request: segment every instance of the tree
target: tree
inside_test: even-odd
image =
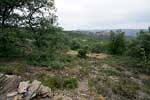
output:
[[[112,31],[110,33],[110,41],[108,45],[108,51],[112,54],[120,55],[124,53],[125,49],[125,39],[124,32],[118,31],[116,33]]]
[[[62,29],[58,28],[56,25],[57,20],[57,16],[55,14],[56,9],[54,4],[54,0],[1,0],[0,3],[0,30],[1,28],[0,35],[0,53],[1,57],[2,55],[7,57],[11,54],[15,56],[18,55],[15,53],[25,52],[29,54],[33,53],[35,50],[39,50],[39,52],[46,51],[44,50],[50,48],[52,41],[53,43],[59,40],[61,35],[57,33],[61,32]],[[23,53],[21,54],[26,54],[24,53]],[[26,50],[28,49],[29,51]]]
[[[0,21],[2,30],[7,26],[20,26],[25,27],[25,26],[29,27],[33,30],[35,29],[32,29],[36,27],[40,27],[43,23],[48,21],[49,22],[52,24],[55,22],[56,16],[51,12],[55,11],[54,0],[1,0],[0,3]]]
[[[144,72],[149,74],[150,70],[150,32],[146,31],[140,31],[137,35],[137,37],[133,40],[131,42],[128,47],[128,55],[129,55],[139,60],[139,61],[138,65],[141,66],[142,71],[144,71]]]

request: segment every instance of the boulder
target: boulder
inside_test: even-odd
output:
[[[34,80],[31,84],[27,92],[26,100],[29,100],[33,98],[37,95],[38,91],[39,87],[40,89],[41,84],[42,83],[36,80]]]
[[[7,100],[13,100],[13,98],[19,93],[15,92],[10,92],[12,93],[8,93],[7,96]]]
[[[19,76],[11,75],[0,74],[0,100],[7,100],[8,99],[9,100],[10,97],[16,94],[17,90],[17,88],[21,80]]]
[[[15,91],[15,92],[8,93],[7,96],[8,97],[12,97],[17,95],[19,93]]]
[[[51,91],[52,90],[48,87],[41,85],[38,91],[40,95],[42,95],[44,97],[51,97],[51,93],[52,95]]]
[[[29,86],[29,81],[25,82],[20,82],[18,89],[18,93],[23,94],[21,93],[26,93]]]

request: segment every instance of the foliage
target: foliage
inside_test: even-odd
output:
[[[103,72],[108,76],[119,76],[120,74],[120,72],[114,68],[106,68],[108,69],[104,69]]]
[[[28,46],[30,46],[29,42],[23,37],[28,37],[28,36],[24,30],[20,29],[13,28],[13,29],[8,28],[2,32],[0,32],[0,57],[12,57],[21,56],[25,54],[25,50],[28,51]]]
[[[44,85],[48,86],[52,89],[74,89],[78,87],[78,80],[76,78],[66,77],[58,76],[54,76],[52,77],[45,74],[38,74],[37,77]]]
[[[37,30],[37,28],[42,26],[42,23],[48,22],[53,23],[52,21],[56,16],[51,12],[55,10],[54,1],[52,0],[1,0],[0,3],[0,21],[2,29],[3,29],[7,26],[17,27],[20,26],[25,26],[29,27],[33,30],[35,31],[36,30],[32,28],[36,27]],[[47,15],[43,14],[46,13],[47,13]]]
[[[30,64],[45,66],[49,66],[50,60],[54,60],[57,58],[53,56],[57,53],[66,49],[67,49],[67,39],[64,35],[63,30],[62,28],[56,26],[56,20],[57,16],[55,14],[55,10],[54,0],[1,0],[0,3],[0,30],[1,28],[0,35],[0,56],[9,58],[10,57],[26,57],[28,56]]]
[[[80,43],[74,40],[73,40],[71,44],[71,49],[73,50],[77,50],[81,48],[81,47]]]
[[[102,51],[102,47],[100,45],[96,45],[92,48],[91,52],[94,53],[101,53]]]
[[[116,33],[112,31],[110,33],[110,41],[108,45],[108,49],[109,53],[116,55],[122,55],[124,53],[125,49],[125,39],[124,32],[118,31],[116,32],[118,33]]]
[[[60,28],[53,27],[45,32],[47,32],[47,33],[39,34],[38,38],[36,39],[38,40],[33,42],[34,46],[33,51],[30,55],[29,59],[29,63],[35,65],[45,66],[49,66],[54,65],[55,62],[55,65],[57,61],[56,61],[63,51],[63,50],[67,49],[67,40],[64,35]],[[40,32],[42,33],[42,31]]]
[[[95,46],[92,46],[91,51],[93,53],[101,53],[105,51],[105,50],[104,46],[100,43],[95,43],[97,44],[92,44]]]
[[[138,33],[136,39],[132,40],[129,45],[128,47],[128,51],[127,54],[135,58],[138,58],[140,63],[136,64],[141,67],[141,71],[146,72],[144,73],[149,73],[150,71],[150,66],[149,68],[150,64],[150,33],[148,32],[140,31],[142,32]]]
[[[86,58],[88,56],[86,55],[88,51],[87,52],[87,48],[82,48],[84,49],[80,49],[78,52],[78,57],[82,58]]]
[[[49,68],[52,69],[63,69],[65,65],[64,62],[56,60],[57,61],[51,61],[49,65]]]

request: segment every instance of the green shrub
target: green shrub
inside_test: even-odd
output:
[[[78,80],[75,78],[68,77],[58,76],[49,76],[45,74],[38,74],[37,76],[36,74],[37,79],[41,81],[43,85],[44,84],[46,86],[50,87],[52,89],[74,89],[78,87]]]
[[[78,42],[74,40],[73,40],[71,44],[71,49],[73,50],[77,50],[81,48],[81,44]]]
[[[104,52],[104,47],[99,43],[97,44],[96,44],[91,48],[91,52],[94,53],[100,53]]]
[[[64,62],[60,61],[56,61],[58,60],[54,61],[50,61],[49,64],[49,68],[52,69],[63,69],[65,65]]]
[[[150,64],[150,33],[148,32],[141,31],[141,32],[137,34],[137,37],[133,40],[132,40],[128,46],[128,50],[127,54],[130,56],[135,57],[133,58],[138,58],[139,62],[138,64],[137,62],[137,67],[138,65],[142,73],[143,72],[149,74],[150,72],[150,66],[149,68]]]
[[[13,29],[9,30],[11,29],[7,29],[2,32],[0,32],[0,57],[10,58],[19,57],[17,56],[22,56],[24,51],[25,46],[23,45],[26,43],[25,38],[23,34],[25,33],[23,32],[21,33],[18,28],[18,30]]]
[[[86,49],[80,49],[78,52],[78,57],[82,58],[86,58],[87,56],[86,57],[87,51]]]
[[[45,51],[46,52],[40,52],[42,51],[35,50],[30,56],[28,60],[28,63],[32,65],[41,66],[49,66],[49,61],[50,63],[51,59],[54,59],[54,56],[49,54]]]
[[[116,33],[112,31],[110,34],[110,41],[108,45],[108,52],[111,54],[118,55],[122,55],[124,52],[126,48],[125,43],[125,37],[124,32],[119,31]]]
[[[78,80],[75,78],[67,78],[64,80],[63,87],[69,89],[74,89],[78,87]]]
[[[108,69],[104,69],[103,72],[108,76],[116,76],[120,75],[120,72],[117,70],[113,68],[106,68]]]

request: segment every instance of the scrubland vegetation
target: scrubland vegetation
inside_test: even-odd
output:
[[[76,95],[79,95],[80,99],[78,100],[94,100],[90,98],[94,98],[96,100],[102,100],[97,98],[101,96],[107,100],[150,100],[150,59],[150,30],[138,32],[136,37],[128,38],[125,36],[124,32],[120,31],[116,32],[111,31],[110,36],[106,39],[99,38],[94,35],[79,34],[70,32],[65,32],[62,28],[58,27],[55,23],[56,16],[52,13],[47,17],[42,16],[44,8],[46,8],[44,12],[54,10],[55,8],[53,2],[48,2],[48,0],[1,0],[0,3],[0,46],[0,73],[11,75],[18,75],[22,77],[22,79],[28,80],[32,80],[36,79],[40,81],[45,85],[56,91],[67,92],[75,100]],[[14,10],[19,10],[23,12],[21,15]],[[77,94],[77,90],[79,90],[79,94]],[[40,16],[35,16],[38,14]]]

